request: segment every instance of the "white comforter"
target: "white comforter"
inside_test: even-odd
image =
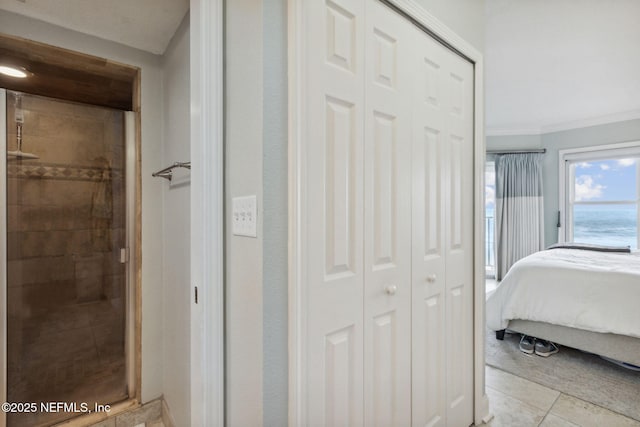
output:
[[[512,318],[544,322],[597,332],[621,334],[640,338],[640,252],[626,253],[610,253],[570,249],[555,249],[538,252],[515,263],[495,291],[488,296],[486,306],[487,326],[493,330],[505,329]]]

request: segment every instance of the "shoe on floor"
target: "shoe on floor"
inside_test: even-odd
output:
[[[530,354],[534,353],[535,339],[535,337],[527,336],[528,335],[523,335],[520,342],[519,347],[520,351],[524,352],[522,353]]]
[[[547,357],[558,352],[559,350],[558,346],[552,342],[538,339],[535,343],[535,352],[538,356]]]

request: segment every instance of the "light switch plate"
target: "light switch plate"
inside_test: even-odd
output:
[[[240,197],[233,198],[232,203],[232,228],[233,234],[238,236],[257,237],[257,206],[256,195]]]

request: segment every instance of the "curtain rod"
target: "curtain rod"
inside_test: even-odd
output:
[[[489,154],[511,154],[532,153],[546,153],[546,149],[516,149],[512,150],[487,150],[486,153]]]

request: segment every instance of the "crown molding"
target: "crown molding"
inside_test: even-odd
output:
[[[540,128],[495,128],[487,127],[485,131],[486,136],[511,136],[534,135],[539,135],[542,133]]]
[[[524,128],[512,127],[487,127],[485,132],[487,136],[504,136],[527,135],[538,135],[577,129],[626,121],[640,119],[640,110],[629,111],[571,121],[544,124],[539,127],[530,127]]]

